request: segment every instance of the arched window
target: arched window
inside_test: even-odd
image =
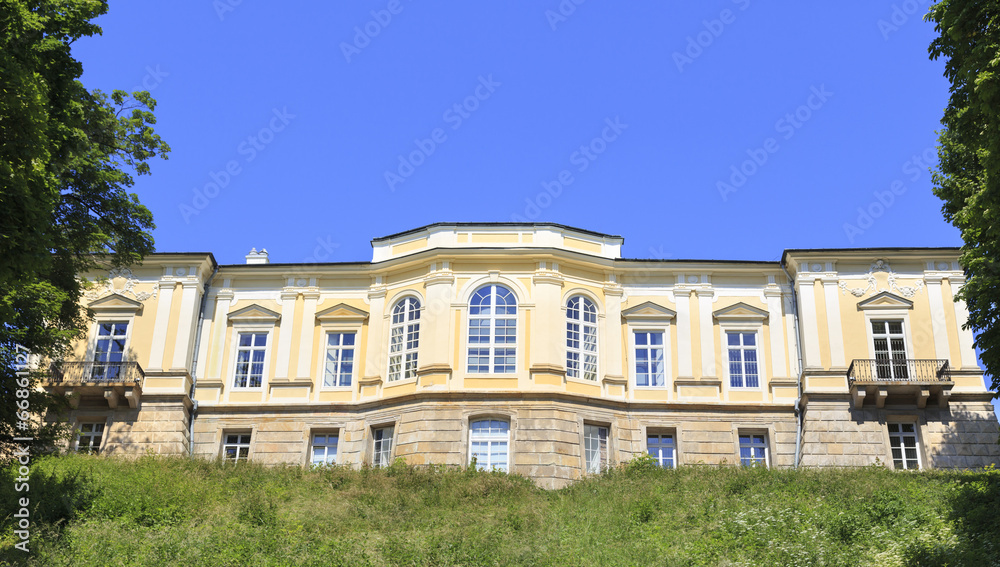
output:
[[[407,297],[397,302],[393,309],[390,329],[388,382],[416,377],[419,335],[420,301],[414,297]]]
[[[566,333],[567,349],[567,360],[566,364],[567,376],[589,380],[596,380],[598,371],[597,326],[597,311],[593,302],[588,298],[581,296],[574,296],[567,302],[567,329]]]
[[[514,373],[516,368],[516,349],[517,335],[516,331],[517,303],[514,294],[504,285],[491,284],[479,288],[472,296],[469,308],[468,363],[468,373]]]

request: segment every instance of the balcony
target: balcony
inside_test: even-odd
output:
[[[947,360],[927,359],[898,359],[854,359],[847,371],[848,384],[854,407],[858,409],[862,408],[868,399],[873,399],[876,407],[881,408],[887,403],[916,404],[918,408],[924,408],[932,398],[940,407],[945,407],[954,383],[951,379],[951,369]]]
[[[45,386],[56,392],[69,396],[75,408],[83,397],[102,397],[112,409],[117,408],[121,400],[126,400],[130,408],[137,408],[145,375],[143,370],[137,362],[106,362],[63,361],[52,364],[50,377],[44,382]]]

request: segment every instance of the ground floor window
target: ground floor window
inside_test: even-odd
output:
[[[500,420],[479,420],[470,423],[470,464],[474,461],[477,468],[481,470],[499,470],[508,473],[509,422]]]
[[[314,466],[333,465],[337,464],[338,433],[322,433],[312,435],[312,457],[311,461]]]
[[[894,468],[907,470],[920,468],[919,450],[915,423],[887,423]]]
[[[224,462],[238,462],[248,460],[251,436],[248,432],[238,434],[227,434],[224,436],[223,453],[223,458]]]
[[[741,433],[739,435],[740,462],[743,466],[767,466],[768,462],[767,449],[767,439],[765,434],[761,433]]]
[[[91,454],[98,454],[101,448],[105,426],[105,422],[96,422],[94,423],[81,423],[79,436],[77,440],[77,451],[82,453]]]
[[[373,448],[373,459],[372,463],[374,467],[385,467],[391,464],[391,458],[394,428],[393,426],[373,429],[373,436],[374,441]]]
[[[666,468],[675,468],[676,464],[676,451],[674,434],[667,434],[651,433],[647,435],[647,450],[649,455],[653,457],[658,466]]]
[[[584,431],[585,466],[587,474],[596,474],[607,468],[608,462],[608,445],[609,427],[603,426],[584,424]]]

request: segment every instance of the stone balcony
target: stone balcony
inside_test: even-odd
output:
[[[140,400],[145,373],[137,362],[104,362],[62,361],[53,364],[48,378],[43,381],[42,385],[56,393],[63,394],[69,397],[72,405],[77,408],[81,398],[103,398],[111,409],[117,408],[122,400],[126,401],[131,408],[137,408]]]
[[[873,400],[875,407],[881,408],[888,404],[915,404],[919,408],[925,408],[928,402],[932,400],[942,408],[946,406],[954,384],[951,378],[951,369],[947,360],[927,359],[898,359],[854,359],[847,371],[848,384],[853,404],[856,409],[861,409],[868,400]]]

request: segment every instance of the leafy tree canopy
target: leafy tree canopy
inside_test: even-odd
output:
[[[929,49],[931,59],[946,58],[945,75],[951,83],[950,99],[942,120],[943,128],[939,133],[939,165],[933,177],[936,195],[944,201],[943,212],[946,219],[960,229],[964,242],[961,259],[967,280],[957,297],[966,302],[970,314],[968,326],[978,334],[976,341],[994,390],[1000,389],[1000,73],[1000,3],[995,0],[942,0],[931,7],[925,19],[935,23],[939,37],[933,40]]]
[[[17,384],[13,364],[17,344],[46,359],[62,357],[73,339],[82,335],[86,319],[79,302],[87,283],[77,276],[92,269],[134,264],[153,251],[152,214],[127,189],[134,184],[133,175],[149,174],[149,159],[158,156],[165,158],[170,148],[153,132],[155,101],[145,92],[115,91],[109,96],[99,91],[88,91],[79,80],[83,66],[71,56],[71,45],[76,39],[102,33],[92,21],[109,9],[106,0],[0,0],[0,373],[0,400],[15,400]],[[9,448],[13,436],[22,435],[12,402],[0,406],[0,455]],[[31,409],[37,413],[58,409],[63,401],[38,391],[31,394]],[[54,427],[31,430],[42,445],[52,442]]]

